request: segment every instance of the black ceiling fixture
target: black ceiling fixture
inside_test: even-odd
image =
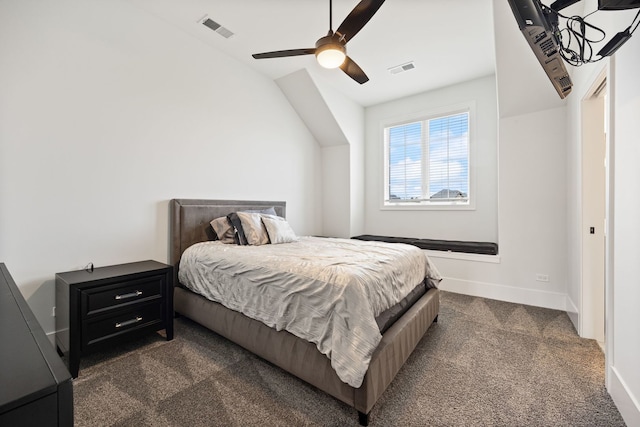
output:
[[[285,50],[253,54],[253,58],[258,59],[276,58],[314,54],[321,65],[326,68],[335,68],[340,67],[347,75],[360,84],[366,83],[369,79],[362,69],[346,54],[346,45],[369,21],[383,4],[385,0],[361,0],[345,19],[334,33],[332,26],[332,0],[329,1],[329,30],[327,35],[319,39],[316,43],[315,48]]]

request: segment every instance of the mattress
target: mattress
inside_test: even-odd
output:
[[[418,285],[404,298],[396,304],[383,312],[375,318],[376,323],[381,334],[383,334],[397,320],[417,301],[426,293],[430,286],[427,285],[429,279],[426,279]]]

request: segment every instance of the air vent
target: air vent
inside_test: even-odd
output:
[[[388,69],[391,74],[396,74],[411,70],[415,68],[415,64],[413,62],[409,62],[404,64],[392,67]]]
[[[218,23],[206,17],[201,20],[202,24],[219,34],[228,39],[234,35],[234,33],[222,26]]]

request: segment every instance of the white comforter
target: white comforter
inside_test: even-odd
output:
[[[342,239],[302,237],[296,242],[276,245],[244,246],[225,244],[216,241],[199,243],[187,249],[182,256],[179,271],[179,281],[193,291],[278,330],[285,330],[316,345],[319,351],[330,358],[332,367],[342,381],[356,388],[361,385],[373,352],[382,338],[374,317],[404,298],[415,286],[428,277],[436,284],[441,278],[422,250],[410,245]]]

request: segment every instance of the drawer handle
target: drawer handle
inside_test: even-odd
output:
[[[126,299],[136,297],[142,295],[142,291],[137,290],[137,291],[126,294],[119,295],[115,295],[115,299],[118,300]]]
[[[127,321],[121,322],[119,322],[115,323],[115,328],[119,328],[123,327],[140,322],[141,320],[142,322],[142,317],[140,316],[136,316],[136,318]]]

